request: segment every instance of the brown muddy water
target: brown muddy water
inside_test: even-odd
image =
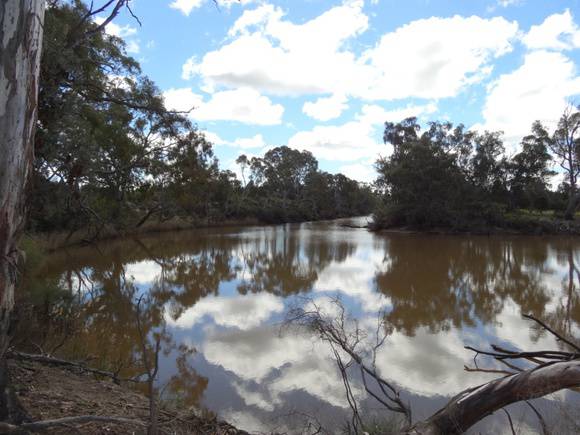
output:
[[[163,397],[180,405],[205,408],[243,429],[256,432],[285,431],[299,433],[307,413],[338,434],[350,415],[343,384],[328,346],[305,332],[298,333],[282,325],[290,308],[313,302],[327,308],[329,299],[338,296],[350,314],[370,337],[376,332],[377,315],[386,316],[390,333],[377,355],[376,364],[381,374],[396,384],[413,409],[414,419],[423,419],[437,410],[455,393],[493,378],[492,374],[465,372],[463,366],[473,364],[473,355],[463,345],[485,348],[491,343],[525,350],[558,349],[560,344],[521,317],[521,313],[534,314],[561,332],[580,338],[580,238],[507,236],[450,236],[407,234],[373,234],[364,229],[342,227],[345,220],[287,225],[212,229],[170,233],[100,243],[96,246],[64,249],[50,254],[24,284],[34,305],[26,323],[19,326],[18,341],[26,349],[55,349],[59,356],[88,360],[91,365],[119,371],[124,377],[140,374],[140,333],[152,342],[157,333],[163,335],[158,384]],[[575,433],[580,427],[580,393],[563,391],[535,402],[555,433]],[[537,419],[528,406],[509,407],[518,433],[537,433]],[[503,411],[482,420],[470,433],[511,434]],[[353,387],[368,415],[388,416],[373,399],[364,399],[362,383],[354,376]],[[479,358],[481,366],[493,367],[493,362]],[[348,222],[365,223],[363,217]]]

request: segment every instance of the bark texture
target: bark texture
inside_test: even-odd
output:
[[[457,395],[443,408],[427,420],[419,423],[406,432],[407,434],[434,435],[449,435],[462,434],[484,417],[512,403],[541,397],[562,389],[580,386],[580,359],[571,361],[558,362],[531,369],[495,380],[477,387],[466,390]]]
[[[14,303],[14,292],[18,274],[19,252],[17,248],[17,241],[24,222],[25,212],[25,194],[33,157],[33,144],[36,122],[38,83],[39,68],[42,44],[42,31],[45,4],[44,0],[0,0],[0,7],[0,420],[11,421],[19,419],[13,414],[18,407],[14,405],[14,396],[10,391],[5,362],[5,356],[8,344],[8,332],[10,316]]]

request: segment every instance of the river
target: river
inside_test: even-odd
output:
[[[405,400],[411,404],[415,420],[427,417],[462,389],[480,384],[498,375],[464,371],[464,365],[473,366],[473,353],[463,348],[468,345],[486,349],[491,342],[519,350],[559,349],[561,344],[520,316],[522,312],[535,315],[562,332],[580,338],[580,239],[561,237],[501,236],[456,236],[405,234],[374,234],[362,228],[343,227],[344,222],[363,224],[366,218],[348,220],[242,228],[218,228],[160,234],[98,243],[94,246],[64,249],[50,254],[26,285],[35,306],[33,317],[19,335],[22,346],[41,346],[44,350],[58,348],[58,355],[76,359],[88,359],[92,364],[132,376],[139,374],[140,336],[151,342],[161,336],[158,384],[165,398],[183,406],[204,407],[241,428],[253,431],[299,431],[308,414],[336,432],[350,416],[343,383],[328,345],[307,333],[284,325],[288,310],[313,303],[332,314],[337,306],[332,302],[336,297],[369,336],[376,332],[377,319],[386,319],[386,340],[377,353],[376,364],[382,375],[396,384]],[[580,414],[579,393],[565,391],[534,401],[556,433],[568,433]],[[535,433],[538,420],[527,405],[509,408],[519,433]],[[470,433],[509,433],[505,413],[497,413],[481,421]],[[388,415],[369,398],[362,403],[368,415]],[[353,377],[354,394],[363,395],[360,379]],[[479,357],[480,365],[494,366],[489,360]]]

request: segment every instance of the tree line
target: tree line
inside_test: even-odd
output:
[[[580,171],[580,108],[569,107],[562,115],[552,135],[540,121],[533,123],[530,134],[521,139],[519,152],[512,156],[506,154],[501,132],[470,132],[461,124],[455,126],[449,122],[431,122],[424,131],[413,116],[398,123],[386,122],[383,140],[393,146],[392,155],[377,160],[376,168],[379,175],[376,184],[382,195],[381,204],[375,212],[374,224],[378,228],[397,226],[454,228],[460,230],[514,224],[514,217],[522,217],[522,211],[541,211],[554,210],[558,216],[572,221],[579,201],[577,178]],[[557,165],[565,177],[556,190],[551,190],[550,181],[557,173],[552,169]]]
[[[238,162],[243,173],[248,172],[248,180],[239,180],[233,171],[220,169],[210,142],[187,117],[188,113],[171,111],[165,107],[161,92],[142,71],[137,61],[126,54],[124,40],[97,30],[99,26],[91,19],[85,19],[90,11],[81,0],[70,2],[54,1],[46,11],[42,59],[40,67],[38,110],[32,195],[28,228],[33,231],[75,230],[92,226],[98,231],[106,225],[124,229],[181,218],[192,222],[234,220],[252,218],[265,222],[288,222],[367,214],[371,211],[374,197],[370,188],[340,174],[334,175],[319,170],[317,161],[310,152],[294,150],[284,146],[269,150],[263,157],[250,159],[241,155]],[[86,36],[77,43],[80,34]]]

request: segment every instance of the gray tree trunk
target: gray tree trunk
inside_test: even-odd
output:
[[[18,270],[19,252],[17,248],[17,241],[24,222],[25,212],[25,196],[33,155],[33,142],[36,125],[38,80],[42,41],[42,34],[45,4],[44,0],[0,0],[0,7],[0,365],[0,416],[3,420],[10,419],[6,394],[7,375],[5,369],[5,354],[8,344],[8,331],[10,316],[14,303],[14,293]]]
[[[466,390],[456,396],[442,409],[425,421],[418,423],[404,433],[408,435],[460,435],[480,420],[505,406],[515,402],[537,398],[563,389],[578,387],[580,383],[580,360],[573,360],[564,362],[558,362],[538,368],[531,369],[509,376],[497,379],[477,387]]]

